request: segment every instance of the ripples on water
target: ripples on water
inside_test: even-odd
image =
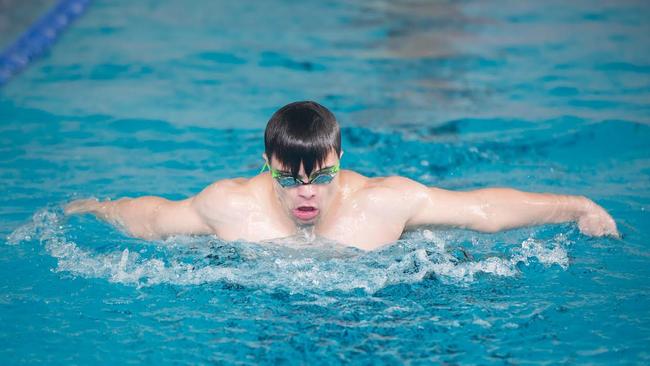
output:
[[[424,1],[329,2],[307,1],[290,5],[271,1],[254,5],[214,0],[191,6],[181,1],[141,1],[136,3],[124,1],[96,1],[88,16],[80,19],[51,52],[47,62],[37,63],[2,91],[4,96],[19,106],[29,106],[62,115],[88,115],[107,114],[114,117],[165,120],[179,126],[263,127],[272,111],[292,100],[315,99],[334,109],[340,120],[360,125],[387,125],[409,123],[433,125],[460,118],[549,119],[564,115],[643,122],[649,118],[648,55],[650,26],[647,20],[650,9],[645,1],[604,2],[582,1],[519,2],[501,1],[434,2]]]
[[[618,357],[639,358],[648,338],[647,287],[647,206],[649,126],[610,120],[598,123],[572,118],[537,122],[467,120],[451,122],[439,127],[406,126],[397,134],[387,129],[345,128],[345,165],[370,175],[403,174],[428,184],[461,189],[506,183],[522,189],[587,194],[612,211],[624,235],[624,241],[585,238],[571,225],[553,225],[489,235],[453,230],[423,229],[408,233],[396,243],[371,253],[296,237],[277,243],[223,242],[213,237],[178,237],[154,244],[132,239],[89,216],[62,217],[60,204],[76,196],[113,197],[151,193],[177,198],[194,193],[214,179],[234,175],[252,176],[259,169],[261,130],[185,129],[158,121],[95,118],[107,126],[98,136],[89,120],[70,117],[57,125],[58,116],[17,109],[15,115],[27,121],[20,126],[4,126],[2,132],[16,143],[1,166],[8,189],[2,205],[6,243],[1,249],[0,284],[8,349],[34,360],[102,360],[114,363],[126,358],[148,362],[172,358],[181,363],[214,362],[339,362],[346,361],[399,363],[403,361],[500,363],[509,360],[592,360],[607,363]],[[49,124],[28,121],[34,115]],[[66,346],[73,338],[78,347]],[[34,346],[34,337],[45,340]]]
[[[605,363],[619,357],[638,358],[648,339],[647,288],[647,222],[648,152],[649,126],[621,121],[592,122],[575,118],[540,121],[460,120],[436,127],[404,125],[398,134],[386,128],[345,128],[345,165],[369,175],[403,174],[428,184],[461,189],[491,185],[509,185],[524,189],[587,194],[612,211],[625,237],[623,241],[585,238],[571,225],[553,225],[489,235],[453,230],[423,229],[408,233],[395,244],[372,253],[299,238],[274,243],[223,242],[213,237],[175,237],[163,242],[149,243],[130,238],[89,216],[62,217],[60,204],[77,196],[114,197],[150,193],[176,198],[195,193],[212,180],[233,175],[252,176],[259,168],[261,130],[179,128],[161,121],[111,119],[107,117],[62,117],[31,110],[13,109],[23,124],[3,127],[3,135],[14,142],[1,166],[8,189],[2,205],[6,243],[2,248],[0,279],[7,348],[32,360],[101,360],[118,362],[126,357],[147,362],[172,358],[181,363],[216,362],[346,361],[399,363],[403,361],[500,363],[509,360],[594,360]],[[101,133],[93,133],[93,122],[106,124]],[[74,350],[67,346],[71,339],[80,340]],[[613,336],[631,331],[636,337]],[[34,346],[34,337],[45,340]]]

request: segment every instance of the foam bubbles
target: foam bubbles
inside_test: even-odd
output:
[[[87,278],[100,278],[112,282],[140,287],[167,284],[184,286],[224,282],[252,288],[284,289],[291,292],[316,291],[351,291],[360,289],[371,294],[390,285],[416,283],[434,279],[444,284],[457,285],[470,285],[477,280],[478,274],[500,277],[520,276],[519,264],[529,265],[533,259],[546,268],[556,264],[565,270],[569,263],[565,247],[569,242],[561,233],[550,240],[527,238],[518,245],[510,246],[506,253],[490,253],[477,260],[457,243],[463,240],[453,232],[438,232],[423,230],[412,233],[391,246],[372,252],[365,252],[324,240],[308,241],[292,238],[266,243],[224,242],[215,237],[173,237],[164,241],[143,244],[153,250],[139,250],[135,248],[95,250],[89,248],[115,248],[115,245],[85,245],[69,239],[75,228],[68,225],[59,211],[41,210],[33,215],[32,221],[18,228],[8,236],[7,241],[10,245],[35,242],[43,246],[48,254],[58,261],[55,270]],[[110,244],[124,240],[117,234],[104,239]]]

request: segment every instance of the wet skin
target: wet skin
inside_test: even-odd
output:
[[[585,197],[523,192],[505,188],[492,188],[466,192],[450,191],[426,186],[403,177],[369,178],[348,170],[341,170],[329,184],[309,184],[291,188],[283,188],[266,172],[249,179],[240,178],[218,181],[207,187],[197,195],[181,201],[171,201],[158,197],[126,198],[114,201],[78,200],[66,206],[66,214],[89,212],[120,227],[132,235],[146,239],[155,239],[178,234],[213,234],[225,240],[263,241],[293,236],[299,232],[309,231],[318,236],[367,250],[375,249],[397,240],[406,228],[424,225],[466,228],[486,232],[491,232],[524,226],[575,221],[583,233],[596,236],[609,235],[618,236],[615,222],[602,208]],[[333,150],[319,169],[332,166],[339,162],[339,158]],[[281,171],[289,170],[273,157],[269,163],[272,167]],[[308,181],[303,166],[299,174],[303,181]]]

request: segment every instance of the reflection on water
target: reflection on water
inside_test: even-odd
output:
[[[644,1],[608,2],[536,2],[482,1],[448,2],[410,1],[360,3],[306,1],[287,9],[269,2],[254,6],[218,1],[188,7],[185,2],[149,0],[135,3],[123,1],[95,2],[89,13],[70,30],[48,57],[5,88],[2,95],[22,107],[32,107],[64,115],[87,115],[106,114],[116,117],[160,119],[179,125],[262,128],[272,111],[292,100],[315,99],[333,108],[344,124],[387,125],[410,123],[433,125],[460,118],[493,118],[541,120],[567,115],[591,119],[618,119],[642,122],[650,116],[649,98],[650,88],[649,24],[650,4]]]
[[[351,120],[376,124],[411,122],[430,125],[461,118],[523,118],[537,120],[569,115],[592,119],[618,119],[642,122],[650,118],[650,57],[646,50],[650,48],[650,40],[645,35],[650,33],[650,3],[643,1],[628,1],[621,3],[582,1],[567,4],[561,1],[543,2],[482,1],[450,2],[409,1],[405,2],[380,2],[367,8],[369,16],[384,27],[385,37],[375,43],[370,63],[378,81],[374,88],[365,91],[372,101],[363,110],[352,113]]]

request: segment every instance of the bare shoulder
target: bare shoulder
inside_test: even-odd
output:
[[[432,186],[427,186],[412,179],[400,176],[389,176],[391,177],[376,178],[376,184],[393,192],[400,200],[404,200],[418,204],[425,203],[430,203],[433,201],[443,201],[450,198],[464,195],[467,192],[452,191]]]
[[[388,176],[386,177],[379,177],[368,179],[368,181],[365,188],[369,190],[374,190],[385,191],[386,193],[402,195],[407,194],[412,194],[426,191],[427,187],[424,185],[414,180],[400,176]]]
[[[364,185],[369,179],[369,178],[351,170],[341,170],[339,174],[341,178],[341,182],[344,186],[359,187]]]
[[[224,217],[223,212],[232,212],[232,209],[239,203],[254,200],[252,187],[254,178],[250,179],[240,178],[226,179],[217,181],[204,188],[200,193],[193,197],[193,205],[202,216],[213,219]]]
[[[404,184],[414,183],[418,184],[418,183],[410,179],[404,177],[398,176],[376,177],[370,178],[351,170],[342,170],[341,173],[342,181],[347,185],[355,186],[360,189],[381,187],[388,188],[395,187]]]
[[[380,177],[372,179],[373,183],[380,186],[390,189],[402,190],[407,189],[415,190],[420,189],[424,189],[428,187],[412,179],[401,176],[389,176],[387,177]]]
[[[217,181],[209,185],[202,190],[195,198],[202,200],[207,200],[218,199],[231,194],[235,194],[244,191],[249,180],[244,178],[236,178],[234,179],[226,179]]]
[[[350,179],[353,183],[353,190],[358,198],[367,198],[372,201],[384,204],[391,202],[402,202],[415,196],[422,195],[427,193],[427,187],[421,183],[405,177],[399,176],[393,176],[369,178],[361,175],[357,173],[351,172]]]

